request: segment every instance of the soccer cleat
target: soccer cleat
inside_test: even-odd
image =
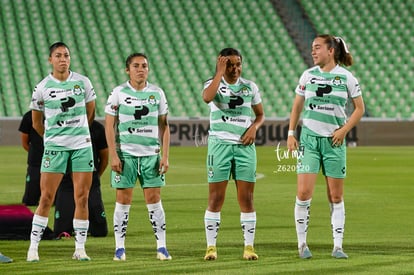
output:
[[[10,258],[0,253],[0,263],[10,263],[14,261]]]
[[[244,249],[243,258],[247,260],[258,260],[258,256],[255,252],[253,246],[249,245],[246,245]]]
[[[208,246],[208,249],[207,247],[206,253],[204,257],[204,260],[216,260],[217,258],[217,251],[216,246]]]
[[[126,259],[125,249],[123,248],[118,248],[117,250],[116,248],[115,254],[113,258],[114,261],[125,261]]]
[[[299,257],[303,259],[310,259],[312,257],[312,253],[311,252],[306,244],[307,243],[303,243],[299,248]]]
[[[338,247],[335,247],[332,252],[332,257],[339,259],[347,259],[348,257],[348,255],[344,252],[342,248]]]
[[[91,260],[89,256],[86,253],[84,249],[76,249],[72,257],[72,259],[78,260],[81,261],[89,261]]]
[[[38,251],[36,250],[29,249],[27,253],[27,262],[39,262],[39,258]]]
[[[168,251],[165,247],[161,247],[157,249],[157,259],[161,260],[162,261],[167,260],[171,260],[172,258],[168,252]]]

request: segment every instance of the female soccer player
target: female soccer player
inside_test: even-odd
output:
[[[114,231],[116,247],[113,261],[126,261],[125,246],[125,240],[134,188],[138,179],[142,187],[151,225],[157,242],[157,258],[161,260],[172,260],[166,246],[165,214],[161,200],[161,187],[165,185],[164,175],[168,170],[169,166],[168,161],[170,137],[170,132],[167,119],[168,109],[166,98],[163,89],[147,82],[149,67],[148,59],[143,53],[133,53],[126,59],[126,71],[129,76],[129,80],[113,89],[108,99],[105,110],[106,114],[105,125],[106,135],[111,161],[111,184],[116,190],[116,201],[114,213]],[[162,145],[162,156],[160,156],[160,145]]]
[[[310,213],[311,201],[318,173],[321,167],[326,180],[328,200],[330,204],[331,214],[331,221],[334,244],[332,256],[336,258],[348,258],[342,248],[345,220],[345,210],[343,198],[344,180],[346,173],[346,146],[345,139],[346,135],[360,120],[364,112],[364,105],[357,79],[347,70],[341,66],[352,66],[353,60],[347,46],[342,38],[326,34],[316,36],[312,45],[312,56],[315,66],[305,71],[300,78],[299,83],[295,91],[296,95],[291,112],[287,144],[289,151],[298,150],[297,171],[297,196],[294,211],[299,253],[300,258],[306,259],[313,257],[306,243]],[[294,133],[303,109],[303,124],[299,144]],[[354,110],[347,120],[345,108],[348,98],[352,99]]]
[[[221,221],[221,211],[225,197],[226,188],[231,175],[235,179],[238,201],[241,213],[240,220],[244,238],[244,249],[243,258],[249,260],[257,260],[258,256],[254,250],[254,241],[256,225],[256,214],[253,203],[253,196],[256,177],[256,152],[255,145],[256,131],[264,123],[264,114],[258,87],[254,82],[241,78],[242,66],[242,54],[235,48],[226,48],[221,50],[217,59],[215,76],[204,84],[203,99],[210,106],[210,127],[208,144],[207,171],[209,186],[208,206],[204,218],[207,243],[207,249],[204,260],[213,260],[217,259],[216,240]],[[253,122],[251,119],[253,113],[255,117]]]
[[[41,191],[41,197],[33,219],[29,249],[27,255],[27,261],[32,262],[39,261],[38,246],[44,231],[47,226],[50,209],[54,202],[56,191],[69,164],[71,168],[74,190],[75,210],[73,224],[75,235],[75,252],[72,259],[84,260],[90,260],[85,251],[85,245],[89,225],[88,216],[88,199],[89,191],[92,181],[92,173],[94,169],[92,148],[89,124],[93,121],[95,109],[95,100],[96,96],[92,84],[88,78],[75,72],[70,71],[70,55],[69,48],[62,42],[57,42],[49,47],[49,61],[52,66],[52,72],[35,87],[30,106],[32,113],[33,127],[44,140],[44,150],[41,168],[41,177],[40,181]]]

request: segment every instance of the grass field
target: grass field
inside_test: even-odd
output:
[[[206,246],[203,219],[207,201],[207,187],[205,173],[205,161],[206,147],[172,147],[170,155],[170,170],[167,175],[167,186],[161,191],[167,220],[167,245],[174,260],[162,263],[155,258],[155,242],[140,189],[136,189],[134,202],[131,210],[126,243],[127,262],[112,262],[114,247],[112,227],[112,217],[114,205],[114,191],[109,186],[107,169],[102,188],[110,232],[106,238],[88,238],[86,246],[91,262],[81,262],[70,260],[75,246],[73,239],[42,241],[39,249],[40,263],[27,263],[25,259],[29,241],[0,241],[0,251],[15,260],[10,264],[0,264],[0,274],[414,274],[414,205],[413,201],[414,189],[413,173],[414,147],[357,147],[348,149],[348,175],[345,187],[345,202],[347,214],[344,248],[350,258],[346,260],[331,259],[332,239],[330,225],[329,210],[323,177],[319,178],[312,204],[308,243],[313,253],[313,258],[309,260],[298,259],[293,213],[296,185],[296,175],[292,170],[294,159],[283,154],[283,148],[276,154],[276,147],[258,147],[258,177],[255,193],[255,203],[258,219],[255,246],[260,259],[251,263],[242,259],[243,242],[239,219],[240,215],[236,201],[234,183],[229,184],[226,200],[222,212],[222,223],[218,239],[218,261],[205,262],[203,258]],[[0,204],[19,204],[23,193],[26,155],[21,147],[0,147]],[[52,217],[49,221],[50,228],[53,224]]]

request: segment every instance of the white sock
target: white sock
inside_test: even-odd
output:
[[[32,250],[38,250],[38,246],[40,241],[41,241],[43,234],[48,223],[48,217],[43,217],[36,214],[34,214],[32,222],[32,228],[30,236],[30,245],[29,249]]]
[[[254,242],[256,225],[256,212],[246,213],[241,212],[240,216],[240,220],[243,234],[244,238],[244,244],[245,246],[249,245],[254,246]]]
[[[87,220],[73,219],[73,226],[75,234],[75,248],[78,249],[85,249],[85,244],[87,239],[87,235],[89,226],[89,220]]]
[[[159,203],[151,204],[147,204],[147,206],[149,217],[150,222],[153,228],[153,231],[156,239],[157,245],[157,249],[161,247],[166,247],[166,230],[165,213],[161,201],[157,202]]]
[[[207,244],[207,246],[216,246],[216,242],[219,229],[221,220],[220,213],[221,212],[211,212],[207,210],[206,209],[204,219],[206,236]]]
[[[311,199],[304,201],[299,200],[296,196],[296,199],[294,211],[294,212],[296,228],[298,244],[298,248],[299,247],[304,243],[306,243],[307,238],[307,234],[310,217],[310,211]]]
[[[121,248],[125,248],[125,241],[129,217],[129,213],[131,205],[124,205],[117,202],[116,201],[113,218],[114,231],[115,243],[116,249]]]
[[[331,220],[332,230],[334,242],[334,247],[337,247],[342,248],[343,238],[344,234],[345,218],[345,210],[344,203],[343,201],[339,203],[332,203],[330,204],[331,212]]]

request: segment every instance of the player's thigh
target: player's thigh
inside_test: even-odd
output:
[[[208,183],[228,181],[230,177],[232,165],[234,159],[233,144],[223,144],[218,142],[214,139],[209,139],[208,144],[208,150],[206,162]]]
[[[134,188],[138,179],[138,157],[126,157],[121,159],[122,165],[122,172],[120,173],[114,172],[116,171],[111,170],[111,187],[119,189]]]
[[[159,188],[165,186],[165,175],[160,173],[159,169],[160,157],[159,155],[153,155],[151,156],[139,157],[139,171],[138,176],[140,184],[143,189],[150,188]]]
[[[320,168],[321,160],[320,148],[319,144],[320,142],[318,137],[302,134],[300,140],[300,144],[298,149],[297,158],[297,167],[296,169],[298,174],[306,174],[310,173],[314,174],[319,172]]]
[[[346,147],[345,143],[339,146],[332,146],[332,142],[330,138],[326,138],[324,142],[324,147],[323,145],[321,150],[322,158],[322,166],[323,174],[328,177],[337,178],[342,179],[346,177]]]
[[[254,144],[244,146],[246,145],[234,145],[234,163],[232,168],[233,178],[238,181],[242,181],[252,183],[256,182],[256,170],[257,164],[256,149]]]
[[[62,174],[66,173],[68,161],[70,160],[71,155],[71,151],[57,151],[46,149],[45,148],[44,153],[42,159],[41,169],[41,173],[60,173]]]
[[[70,156],[71,166],[73,172],[93,172],[94,170],[93,152],[92,147],[87,147],[81,149],[73,150]]]

